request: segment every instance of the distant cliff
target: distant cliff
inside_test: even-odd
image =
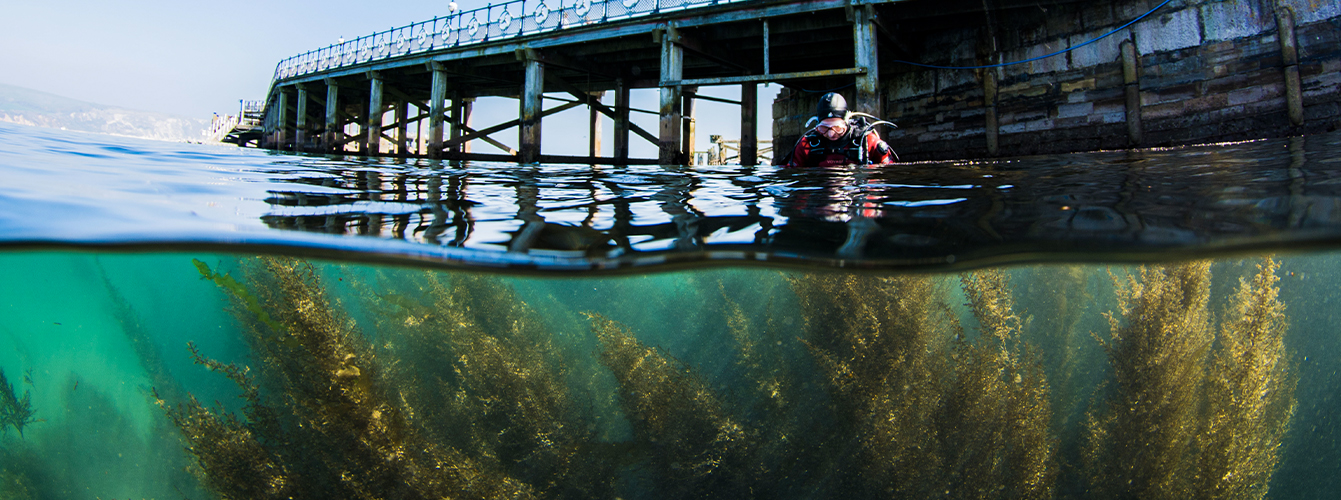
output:
[[[30,89],[0,84],[0,121],[35,126],[171,141],[202,141],[209,124],[208,118],[196,119],[151,112],[132,110],[80,101]]]

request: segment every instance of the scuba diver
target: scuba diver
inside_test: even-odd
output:
[[[865,113],[849,112],[844,98],[839,94],[831,92],[822,96],[817,106],[816,115],[806,125],[819,121],[816,126],[804,134],[798,141],[783,163],[787,167],[826,167],[848,165],[879,165],[890,164],[897,160],[897,156],[887,143],[882,140],[874,128],[879,125],[895,125]]]

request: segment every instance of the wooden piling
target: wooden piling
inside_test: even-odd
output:
[[[295,139],[293,149],[295,151],[304,151],[307,138],[307,113],[308,97],[307,90],[305,85],[297,85],[297,92],[296,120],[295,129]]]
[[[984,69],[982,72],[983,78],[985,117],[985,132],[988,155],[994,156],[999,153],[999,126],[997,112],[998,93],[997,88],[997,75],[995,69]]]
[[[452,103],[453,108],[452,115],[452,129],[451,138],[454,145],[465,133],[465,129],[471,126],[473,106],[474,98],[467,97],[463,97],[460,92],[455,92],[453,96]],[[460,144],[449,149],[454,152],[467,153],[471,152],[471,141],[466,140],[459,143]]]
[[[862,73],[857,75],[855,85],[856,91],[854,107],[856,111],[864,112],[879,117],[883,116],[879,88],[878,47],[874,22],[876,15],[874,6],[870,4],[854,8],[854,51],[855,55],[854,66],[866,70]]]
[[[325,107],[325,126],[322,149],[328,152],[333,152],[344,149],[338,146],[343,139],[342,131],[344,122],[340,119],[338,102],[339,88],[334,80],[329,78],[325,80],[327,92]]]
[[[521,116],[519,144],[519,162],[524,163],[533,163],[538,162],[541,152],[541,132],[543,105],[544,66],[533,53],[529,51],[523,62],[525,76],[521,100]]]
[[[1134,146],[1140,145],[1142,141],[1141,108],[1139,81],[1139,59],[1137,55],[1135,45],[1129,38],[1120,44],[1124,82],[1126,117],[1129,145]]]
[[[445,101],[447,97],[447,74],[440,63],[433,63],[429,106],[430,110],[430,118],[428,154],[430,158],[437,159],[441,157],[443,149],[445,110]]]
[[[697,91],[697,86],[688,86],[683,88],[682,121],[683,126],[682,131],[682,141],[681,154],[688,164],[693,164],[693,155],[695,144],[695,132],[696,128],[695,113],[695,103]]]
[[[681,154],[682,112],[682,87],[678,84],[660,88],[660,106],[659,163],[667,165],[685,163]],[[661,36],[661,54],[660,75],[662,81],[673,80],[681,80],[683,69],[683,49],[678,43],[678,31],[673,25],[667,24]]]
[[[1285,82],[1285,88],[1288,118],[1293,125],[1298,126],[1303,124],[1303,113],[1301,83],[1298,66],[1298,49],[1293,10],[1288,6],[1278,6],[1276,10],[1276,18]]]
[[[395,151],[394,154],[398,156],[404,156],[408,155],[408,119],[409,121],[408,109],[409,103],[402,100],[394,103],[393,107],[395,115],[396,131]]]
[[[627,162],[629,158],[630,122],[630,89],[624,78],[616,79],[615,100],[615,107],[613,145],[613,155],[617,162]]]
[[[741,165],[748,166],[754,166],[758,164],[757,113],[757,83],[746,83],[741,85],[741,108],[740,145],[739,160]]]
[[[595,106],[589,105],[589,155],[593,158],[601,157],[603,128],[602,127],[602,116],[599,109]],[[589,102],[593,102],[599,104],[605,93],[604,91],[588,93]]]
[[[376,156],[380,154],[383,117],[385,110],[383,103],[383,89],[384,83],[381,75],[375,72],[370,72],[369,77],[371,81],[367,121],[364,154],[371,156]]]

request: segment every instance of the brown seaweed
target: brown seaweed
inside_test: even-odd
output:
[[[1001,270],[985,270],[962,275],[961,284],[982,332],[974,342],[960,337],[954,345],[955,374],[935,422],[944,459],[943,487],[951,498],[1008,498],[1035,499],[1051,497],[1057,473],[1055,442],[1049,428],[1051,413],[1048,384],[1038,354],[1027,348],[1020,338],[1025,323],[1016,312],[1006,276]]]
[[[454,449],[423,440],[406,416],[412,413],[390,396],[395,393],[383,386],[380,363],[353,324],[329,300],[311,263],[266,257],[242,262],[247,286],[202,267],[201,272],[233,295],[237,314],[260,366],[259,388],[244,376],[249,370],[196,358],[199,363],[224,372],[241,385],[250,407],[246,421],[207,410],[194,402],[173,411],[211,485],[226,498],[334,498],[530,497],[533,489]],[[210,477],[210,470],[238,471],[239,475]],[[227,443],[213,448],[208,442]]]
[[[601,363],[612,371],[619,384],[619,404],[632,425],[636,440],[646,446],[645,455],[659,474],[660,486],[670,497],[692,496],[738,497],[747,493],[749,489],[740,490],[740,479],[751,477],[749,473],[751,451],[745,428],[729,414],[721,399],[686,366],[656,349],[643,344],[625,327],[598,314],[589,314],[593,330],[602,344]]]
[[[1088,413],[1089,444],[1085,456],[1087,475],[1094,492],[1107,496],[1139,498],[1190,498],[1196,495],[1197,460],[1196,449],[1207,358],[1213,338],[1208,310],[1210,263],[1203,261],[1164,266],[1141,267],[1139,277],[1113,278],[1117,292],[1119,314],[1107,314],[1111,330],[1109,340],[1101,340],[1112,366],[1112,380],[1101,406]]]
[[[1215,351],[1209,371],[1207,413],[1201,437],[1202,442],[1197,489],[1199,497],[1223,499],[1261,499],[1267,495],[1270,480],[1280,460],[1281,446],[1297,404],[1294,394],[1297,381],[1284,345],[1284,337],[1288,327],[1284,304],[1279,301],[1276,272],[1280,265],[1268,257],[1257,266],[1258,272],[1249,280],[1242,280],[1224,313]]]
[[[13,385],[5,377],[3,369],[0,369],[0,435],[7,433],[11,427],[22,437],[25,426],[40,421],[34,417],[36,413],[31,404],[30,392],[25,390],[22,397],[18,397]]]

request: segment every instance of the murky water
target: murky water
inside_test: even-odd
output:
[[[1338,489],[1341,340],[1335,333],[1341,258],[1333,249],[1338,136],[1196,148],[1019,159],[980,165],[905,165],[883,171],[788,172],[771,169],[465,165],[354,161],[87,136],[0,124],[0,243],[0,453],[0,498],[579,498],[1156,497],[1261,496],[1316,499]]]

